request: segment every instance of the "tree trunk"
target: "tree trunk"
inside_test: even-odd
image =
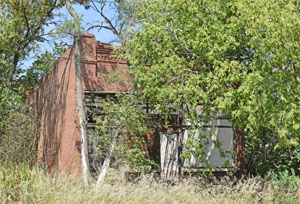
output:
[[[245,146],[244,131],[240,130],[235,130],[236,147],[237,159],[238,175],[237,174],[238,179],[241,179],[244,174],[245,176],[246,170],[245,153],[245,149],[244,151]]]
[[[105,176],[111,160],[112,154],[114,150],[114,147],[116,143],[118,136],[120,128],[118,128],[112,139],[112,141],[108,150],[106,154],[106,156],[102,166],[100,174],[99,174],[96,187],[99,192],[99,190],[101,185],[103,181]]]
[[[81,58],[80,47],[80,29],[79,18],[76,12],[73,8],[70,2],[70,0],[66,0],[66,5],[69,12],[73,18],[75,23],[74,28],[74,36],[75,58],[75,63],[76,77],[77,99],[77,106],[80,125],[80,130],[82,142],[81,145],[81,149],[82,171],[82,175],[85,182],[87,183],[89,174],[89,168],[88,151],[87,134],[85,125],[86,121],[85,122],[86,119],[84,110],[83,105],[83,98],[82,81],[80,65]]]

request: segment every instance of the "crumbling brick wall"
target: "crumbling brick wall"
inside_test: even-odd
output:
[[[40,163],[50,170],[54,168],[61,172],[68,174],[82,175],[80,150],[81,146],[81,141],[79,123],[77,108],[77,99],[75,79],[75,74],[74,53],[73,48],[71,48],[59,58],[55,64],[54,69],[41,79],[38,90],[33,93],[29,96],[29,101],[34,107],[41,122],[41,131],[39,145],[39,153]],[[100,94],[105,92],[110,94],[115,92],[129,90],[129,85],[130,79],[127,72],[128,63],[124,60],[112,55],[113,47],[109,44],[97,42],[94,36],[89,34],[81,35],[81,50],[82,54],[81,65],[82,80],[84,93],[93,92]],[[164,136],[158,132],[154,134],[145,136],[148,140],[147,149],[149,156],[157,162],[162,158],[160,149],[161,143],[159,139]],[[112,76],[116,71],[122,79],[112,82],[111,78],[106,76]],[[243,143],[239,142],[236,146],[243,147]],[[243,160],[238,157],[239,162]]]
[[[77,108],[77,103],[75,77],[74,52],[72,47],[67,52],[62,55],[56,62],[53,70],[43,77],[39,84],[39,89],[29,96],[29,103],[32,104],[41,122],[41,130],[39,144],[39,160],[41,164],[50,170],[54,168],[61,172],[68,174],[81,174],[81,154],[80,156],[81,141]],[[108,91],[115,92],[122,89],[128,89],[129,85],[129,76],[126,74],[127,62],[117,57],[111,57],[112,47],[110,44],[101,43],[95,40],[94,36],[89,34],[81,35],[81,47],[82,55],[81,66],[83,89],[85,91]],[[128,81],[125,81],[125,84],[116,83],[112,83],[103,75],[108,75],[113,72],[117,72],[124,76]]]

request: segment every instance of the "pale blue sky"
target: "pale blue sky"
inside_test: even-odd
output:
[[[88,10],[84,9],[84,6],[76,5],[74,7],[78,13],[79,15],[83,15],[83,23],[82,21],[83,26],[86,26],[86,30],[89,25],[87,25],[93,23],[93,21],[101,21],[100,15],[91,8]],[[97,40],[102,41],[100,42],[105,42],[109,43],[115,39],[115,37],[110,31],[103,29],[99,32],[97,30],[91,31],[88,32],[91,33],[95,35]],[[107,6],[105,10],[105,12],[109,18],[113,18],[115,14],[113,9],[111,9]],[[67,8],[63,8],[66,13],[68,13],[66,9]],[[68,16],[70,17],[69,13]]]

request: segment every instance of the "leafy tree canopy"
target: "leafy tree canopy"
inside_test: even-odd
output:
[[[34,88],[38,88],[38,84],[40,79],[50,71],[53,69],[55,61],[67,50],[67,46],[62,43],[62,42],[58,43],[54,42],[54,46],[52,51],[46,50],[42,53],[39,53],[36,60],[33,63],[31,67],[27,70],[26,69],[26,74],[25,74],[18,79],[17,84],[18,89],[20,94],[25,94],[29,91]]]
[[[132,65],[130,69],[136,88],[142,89],[144,99],[151,102],[153,107],[162,113],[166,113],[168,104],[175,104],[178,109],[182,109],[182,103],[187,105],[186,117],[191,121],[198,121],[197,107],[202,106],[203,117],[210,116],[212,111],[222,111],[227,114],[229,119],[233,121],[236,128],[250,132],[254,135],[262,127],[272,130],[272,136],[279,138],[278,146],[295,145],[299,143],[300,113],[299,105],[300,97],[300,70],[299,66],[300,48],[299,40],[300,34],[300,6],[298,1],[282,0],[241,0],[227,1],[191,0],[187,1],[181,0],[144,0],[136,3],[136,29],[125,44],[126,50],[126,57]]]
[[[57,8],[59,8],[63,5],[64,1],[56,0],[27,0],[23,1],[15,0],[5,0],[0,2],[0,74],[1,82],[5,83],[7,86],[11,86],[13,80],[20,72],[21,61],[28,57],[31,52],[34,52],[37,47],[36,43],[44,41],[45,33],[44,27],[53,17],[53,11]]]

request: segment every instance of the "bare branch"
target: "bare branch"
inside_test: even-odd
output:
[[[91,0],[92,6],[91,6],[94,10],[100,14],[100,15],[104,20],[104,22],[101,22],[101,25],[95,26],[92,28],[87,29],[90,30],[96,27],[100,28],[99,29],[103,28],[109,30],[115,35],[118,37],[122,45],[124,43],[121,34],[122,29],[123,31],[123,26],[120,26],[120,30],[118,30],[116,26],[113,24],[112,20],[107,17],[104,12],[104,9],[106,5],[106,0],[104,0],[100,2],[98,2],[100,4],[100,8],[98,8],[95,2],[97,2],[98,1],[92,0]],[[106,24],[108,25],[104,25],[104,23]]]

